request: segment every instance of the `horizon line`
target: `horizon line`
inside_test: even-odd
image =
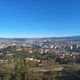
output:
[[[5,38],[8,39],[8,38],[12,39],[19,38],[58,38],[71,37],[76,37],[80,36],[80,35],[73,35],[71,36],[47,36],[43,37],[45,36],[41,37],[0,37],[0,38],[4,38],[3,39]]]

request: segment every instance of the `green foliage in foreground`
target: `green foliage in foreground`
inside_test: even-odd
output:
[[[19,52],[15,52],[13,56],[14,57],[9,57],[5,56],[4,61],[4,62],[0,64],[0,80],[80,80],[80,64],[77,64],[73,63],[73,59],[71,58],[73,57],[65,57],[64,61],[66,62],[64,63],[70,62],[68,61],[72,62],[72,63],[66,65],[66,64],[63,65],[57,63],[56,60],[60,60],[59,59],[55,53],[47,53],[41,54],[37,52],[29,53],[28,53],[25,51],[21,51]],[[36,64],[33,62],[28,62],[26,63],[24,59],[26,58],[24,57],[31,57],[35,59],[44,60],[48,60],[47,63],[48,64],[49,64],[48,66],[44,63],[46,66],[39,66],[39,64],[40,63]],[[55,66],[56,69],[57,67],[56,65],[58,64],[59,66],[59,67],[63,67],[63,70],[58,71],[60,70],[53,71],[55,70],[53,70]],[[42,71],[43,72],[39,72],[36,70],[41,70],[42,69],[46,69],[47,71],[48,72]],[[63,62],[61,59],[60,62]]]
[[[52,69],[49,69],[49,71],[45,73],[39,72],[34,71],[38,68],[38,69],[42,69],[39,67],[30,67],[29,65],[25,65],[24,60],[20,59],[21,58],[17,58],[13,61],[15,62],[15,67],[9,66],[5,66],[10,64],[14,62],[10,61],[13,59],[9,59],[10,58],[6,59],[5,59],[4,63],[1,65],[0,66],[1,70],[0,68],[0,80],[80,80],[80,75],[79,77],[80,73],[80,65],[78,64],[74,64],[64,65],[64,69],[61,71],[52,71]],[[7,61],[9,60],[10,62]]]

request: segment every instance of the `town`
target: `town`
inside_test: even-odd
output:
[[[56,79],[61,80],[63,79],[61,78],[65,78],[62,80],[71,80],[71,78],[73,78],[72,80],[76,78],[79,80],[80,78],[79,79],[80,59],[80,41],[78,40],[58,39],[48,38],[28,39],[18,38],[16,39],[1,39],[0,42],[0,74],[0,79],[3,80],[8,77],[8,79],[6,80],[58,80]],[[73,71],[75,71],[75,72],[73,75]],[[75,76],[71,76],[74,75],[76,75]]]

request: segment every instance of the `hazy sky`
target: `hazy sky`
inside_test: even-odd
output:
[[[80,0],[0,0],[0,37],[45,37],[50,36],[48,37],[54,36],[52,37],[57,36],[65,36],[80,35]]]

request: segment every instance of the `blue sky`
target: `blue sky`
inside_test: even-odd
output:
[[[51,37],[58,36],[65,36],[80,35],[80,0],[0,0],[0,37],[49,37],[53,36]]]

